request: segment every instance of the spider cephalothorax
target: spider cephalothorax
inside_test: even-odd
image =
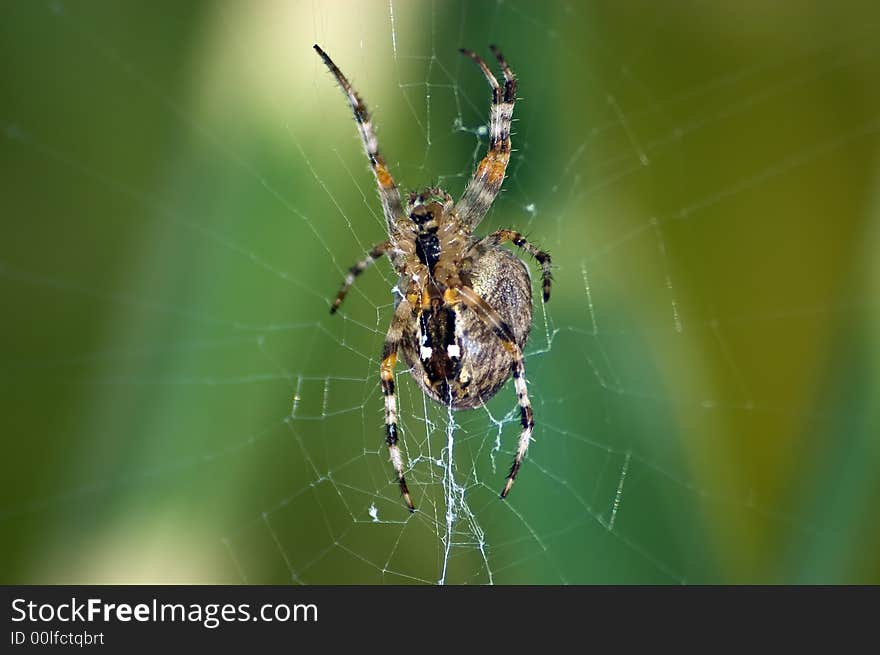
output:
[[[534,421],[526,386],[523,352],[532,320],[531,278],[522,261],[501,246],[507,240],[534,256],[542,267],[543,301],[550,299],[550,255],[534,247],[518,232],[502,229],[480,239],[472,234],[500,191],[511,152],[510,132],[517,82],[501,53],[491,46],[505,76],[502,88],[484,61],[471,51],[461,50],[478,64],[492,88],[488,153],[480,163],[457,204],[443,189],[429,188],[408,194],[406,207],[381,155],[366,106],[336,65],[318,45],[313,47],[336,78],[349,100],[376,180],[390,238],[374,247],[366,258],[351,268],[330,310],[335,313],[356,277],[385,253],[400,276],[394,314],[385,339],[380,374],[385,403],[386,440],[402,494],[410,510],[415,509],[406,484],[403,458],[400,451],[396,399],[393,373],[399,350],[419,386],[431,399],[457,410],[479,407],[490,399],[512,375],[520,409],[522,430],[513,464],[500,497],[505,498],[516,477],[532,436]]]

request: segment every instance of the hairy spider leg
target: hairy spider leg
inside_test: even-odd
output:
[[[314,49],[334,76],[348,99],[353,112],[364,147],[377,182],[380,197],[389,232],[393,239],[399,230],[398,221],[404,220],[404,211],[398,188],[388,169],[385,161],[379,151],[378,142],[366,105],[347,79],[331,59],[316,43]]]
[[[551,258],[549,253],[539,249],[528,241],[522,234],[516,231],[508,229],[500,229],[487,236],[484,240],[496,244],[500,244],[506,241],[509,241],[535,258],[542,268],[542,296],[545,303],[549,300],[550,296],[552,275],[551,262]]]
[[[386,253],[391,247],[390,242],[383,242],[373,247],[365,257],[350,268],[337,295],[330,308],[330,313],[333,314],[337,311],[357,277],[373,264],[376,260]]]
[[[494,308],[492,307],[470,287],[463,286],[456,289],[447,289],[444,298],[450,304],[461,302],[474,311],[479,318],[493,330],[513,359],[512,374],[520,411],[521,431],[515,457],[500,495],[502,499],[506,498],[516,478],[532,438],[535,423],[533,412],[528,394],[526,381],[524,359],[522,351],[515,341],[511,329]]]
[[[486,214],[500,191],[510,157],[511,147],[510,133],[517,88],[517,80],[500,51],[494,46],[490,46],[502,68],[505,82],[502,88],[484,60],[474,52],[461,48],[461,52],[475,61],[482,71],[492,90],[492,100],[490,109],[489,148],[486,156],[481,160],[457,205],[456,210],[462,223],[472,230],[479,224]]]
[[[399,429],[397,419],[397,405],[394,380],[394,368],[396,364],[398,350],[409,316],[412,311],[410,303],[406,300],[402,300],[395,311],[385,339],[380,370],[381,385],[384,399],[386,442],[388,447],[391,461],[396,471],[401,493],[411,513],[415,510],[405,479],[403,457],[398,445],[399,437]]]

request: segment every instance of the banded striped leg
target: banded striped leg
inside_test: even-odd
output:
[[[357,277],[362,273],[388,250],[391,246],[390,242],[383,242],[373,247],[366,257],[351,267],[350,268],[336,297],[330,309],[331,315],[336,312],[343,301],[348,291],[355,281]]]
[[[330,58],[316,43],[314,49],[334,76],[347,97],[353,112],[363,144],[377,182],[380,197],[390,234],[394,235],[398,229],[396,223],[404,218],[404,210],[398,189],[379,150],[377,140],[366,105],[341,71]]]
[[[547,302],[550,297],[552,275],[551,268],[551,259],[550,254],[537,248],[532,244],[520,233],[516,231],[507,229],[501,229],[489,235],[486,239],[491,239],[497,244],[509,241],[534,257],[542,267],[542,279],[543,301]]]
[[[490,46],[502,69],[504,76],[504,87],[502,88],[483,59],[473,52],[465,49],[460,51],[475,61],[485,76],[492,90],[492,102],[490,110],[490,141],[488,153],[479,164],[456,207],[460,220],[473,230],[483,218],[501,189],[511,151],[510,133],[517,88],[517,81],[500,51],[494,46]]]
[[[402,300],[396,309],[386,336],[380,370],[381,384],[384,398],[386,441],[389,451],[391,461],[396,471],[401,493],[410,511],[415,511],[405,479],[403,458],[398,445],[399,437],[399,429],[397,421],[397,408],[394,379],[394,369],[397,359],[397,352],[402,336],[408,313],[412,311],[408,301]]]
[[[475,312],[480,319],[493,330],[513,359],[512,374],[520,410],[521,430],[515,457],[500,495],[502,499],[506,498],[516,478],[532,438],[534,427],[534,417],[527,389],[523,353],[515,341],[511,329],[496,311],[472,289],[468,287],[461,287],[451,293],[447,292],[447,301],[455,301],[459,300]]]

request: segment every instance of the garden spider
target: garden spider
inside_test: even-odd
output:
[[[399,350],[410,369],[412,376],[428,397],[455,410],[483,406],[503,385],[512,374],[521,416],[521,431],[516,454],[501,493],[502,500],[510,491],[532,437],[534,421],[526,384],[523,351],[530,329],[532,316],[531,278],[527,266],[500,244],[509,241],[536,258],[542,268],[543,301],[550,299],[551,261],[549,254],[533,246],[517,231],[502,229],[480,239],[472,234],[500,192],[511,151],[510,132],[518,82],[498,48],[490,46],[503,72],[505,85],[501,86],[483,59],[469,50],[460,49],[479,66],[492,89],[488,153],[480,162],[457,204],[443,189],[431,188],[409,194],[406,206],[380,152],[367,107],[341,71],[317,44],[313,47],[335,77],[349,101],[376,180],[388,231],[388,240],[375,246],[363,260],[351,267],[329,311],[335,313],[357,276],[383,255],[387,255],[399,276],[395,309],[385,340],[380,369],[381,385],[384,397],[386,441],[402,495],[410,511],[415,509],[404,477],[404,462],[399,446],[394,370]]]

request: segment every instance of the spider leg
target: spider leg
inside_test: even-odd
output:
[[[395,235],[398,229],[397,224],[404,216],[404,210],[398,188],[388,169],[385,161],[379,151],[377,138],[366,106],[361,98],[341,71],[324,51],[315,43],[314,49],[334,76],[347,97],[353,112],[364,147],[377,182],[380,197],[390,234]]]
[[[483,72],[492,90],[492,101],[490,111],[490,140],[488,154],[481,160],[456,207],[460,220],[471,229],[475,228],[487,213],[492,203],[500,191],[510,157],[511,147],[510,133],[517,88],[517,80],[500,51],[494,46],[490,46],[502,69],[504,76],[504,86],[501,87],[484,60],[472,51],[461,49],[462,53],[474,60]]]
[[[384,399],[386,442],[388,447],[391,461],[396,471],[401,493],[410,511],[415,511],[405,479],[403,457],[398,445],[399,437],[399,430],[397,420],[397,406],[394,379],[394,369],[397,359],[397,352],[402,338],[408,315],[411,311],[411,306],[407,300],[402,300],[396,309],[385,339],[380,370],[381,385]]]
[[[331,314],[337,313],[336,312],[346,296],[348,291],[355,281],[357,277],[373,264],[376,260],[386,253],[387,250],[391,248],[390,242],[383,242],[373,247],[369,252],[366,257],[358,262],[350,268],[336,297],[330,309]]]
[[[512,374],[520,410],[521,430],[515,457],[500,495],[502,499],[506,498],[515,480],[532,438],[534,427],[534,417],[527,389],[523,352],[516,343],[511,329],[494,308],[469,287],[463,286],[456,289],[448,289],[444,295],[444,299],[451,304],[462,302],[469,308],[488,326],[493,330],[513,359]]]
[[[502,243],[508,241],[527,252],[535,258],[541,266],[542,270],[542,281],[543,301],[547,302],[550,297],[552,275],[551,268],[551,258],[548,252],[540,250],[532,244],[520,233],[516,231],[507,229],[500,229],[487,236],[483,241],[489,241],[497,245]]]

